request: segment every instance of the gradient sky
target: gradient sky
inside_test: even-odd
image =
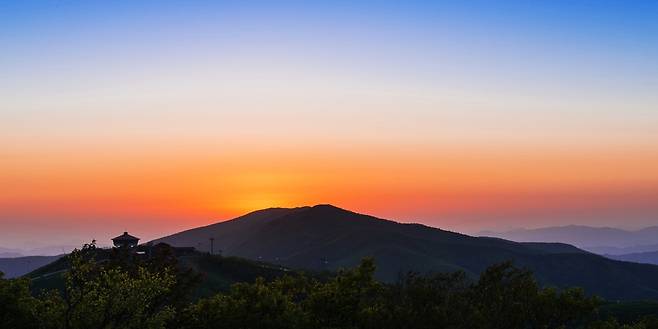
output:
[[[570,224],[637,228],[658,223],[658,1],[436,1],[311,3],[307,2],[129,1],[0,1],[0,247],[79,243],[94,238],[102,242],[126,230],[145,239],[233,217],[258,208],[328,203],[390,219],[417,222],[463,232]]]

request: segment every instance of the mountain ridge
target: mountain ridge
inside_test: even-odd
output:
[[[482,231],[478,235],[499,237],[510,240],[522,242],[544,242],[551,241],[571,244],[583,249],[602,255],[606,254],[617,255],[632,253],[658,251],[658,226],[651,226],[635,230],[627,230],[609,227],[596,227],[581,225],[567,225],[563,226],[556,226],[531,229],[516,229],[502,232]]]
[[[652,251],[650,252],[643,252],[633,253],[614,255],[605,255],[606,257],[617,260],[631,262],[650,264],[658,265],[658,251]]]
[[[215,250],[227,255],[269,262],[292,268],[315,270],[335,270],[356,265],[363,257],[374,257],[378,265],[377,275],[380,279],[391,282],[407,271],[428,272],[441,272],[461,270],[474,277],[491,264],[512,260],[518,265],[533,270],[541,283],[558,287],[582,286],[589,292],[613,299],[658,298],[657,266],[620,262],[587,252],[570,245],[558,243],[521,243],[492,237],[476,237],[419,224],[399,223],[342,209],[331,205],[317,205],[310,207],[284,208],[272,208],[255,211],[231,220],[188,230],[157,239],[152,242],[163,242],[176,246],[194,247],[201,251],[209,251],[209,238],[214,238]]]
[[[0,272],[3,272],[6,278],[13,278],[21,276],[41,267],[53,262],[62,257],[64,255],[59,255],[57,256],[26,256],[6,258],[0,258]]]

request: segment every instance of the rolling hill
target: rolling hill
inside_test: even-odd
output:
[[[294,274],[295,272],[281,266],[234,257],[223,257],[216,255],[209,255],[205,253],[194,252],[176,257],[180,266],[184,268],[190,268],[201,275],[201,281],[192,293],[194,298],[211,296],[219,292],[228,290],[232,284],[242,282],[253,282],[260,277],[268,281],[287,274]],[[64,288],[64,274],[71,268],[67,255],[24,275],[31,279],[31,289],[37,294],[50,289],[60,290]],[[96,258],[96,262],[104,262],[109,255],[107,249],[98,251]]]
[[[176,246],[191,246],[208,252],[210,246],[209,239],[214,238],[215,250],[221,250],[223,254],[270,262],[292,268],[319,270],[335,270],[339,268],[355,266],[363,257],[374,257],[378,265],[377,277],[388,282],[398,279],[400,273],[408,271],[430,272],[463,270],[473,278],[491,264],[512,259],[516,265],[526,267],[533,271],[540,282],[557,287],[579,286],[594,294],[610,299],[658,299],[658,266],[620,262],[590,253],[569,245],[557,243],[519,243],[496,238],[474,237],[417,224],[403,224],[345,210],[329,205],[319,205],[314,207],[286,208],[274,208],[257,211],[232,220],[189,230],[158,239],[152,242],[163,242]]]

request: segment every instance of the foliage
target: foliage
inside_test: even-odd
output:
[[[162,303],[174,283],[174,276],[166,269],[160,272],[152,272],[142,266],[132,275],[127,271],[123,271],[118,268],[98,268],[93,261],[85,261],[75,251],[71,258],[72,264],[71,270],[66,275],[66,286],[65,293],[61,298],[64,305],[62,317],[63,328],[164,328],[164,324],[174,315],[173,308],[167,303]]]
[[[29,286],[29,281],[25,279],[21,279],[7,280],[3,278],[4,274],[0,271],[0,328],[35,328],[34,324],[38,316],[34,313],[36,300],[30,295]]]
[[[261,280],[253,284],[236,284],[229,293],[202,300],[186,309],[177,326],[182,328],[403,328],[537,328],[582,327],[586,321],[593,316],[599,303],[598,299],[585,296],[580,289],[572,289],[559,292],[553,289],[539,287],[530,272],[515,268],[509,262],[489,268],[476,283],[469,282],[463,273],[441,274],[426,276],[411,273],[395,285],[386,285],[374,279],[374,261],[366,259],[358,268],[341,272],[326,282],[321,282],[302,276],[290,276],[267,283]]]
[[[132,262],[130,267],[120,265],[127,259],[115,258],[99,263],[95,262],[96,248],[94,242],[74,251],[67,258],[71,269],[64,274],[65,286],[62,291],[52,291],[33,297],[30,293],[28,279],[0,280],[0,301],[2,317],[0,328],[51,328],[55,329],[110,328],[163,328],[176,315],[177,282],[183,281],[177,271],[168,264],[160,263],[157,257],[147,264]]]
[[[65,287],[60,291],[55,290],[35,296],[30,293],[28,278],[5,280],[0,274],[0,328],[42,328],[47,329],[108,328],[173,328],[190,329],[213,328],[307,328],[321,329],[340,328],[467,328],[471,329],[518,328],[648,329],[658,328],[658,319],[646,318],[631,324],[621,324],[614,318],[602,319],[597,315],[601,300],[586,296],[581,289],[559,290],[541,287],[530,272],[507,263],[495,265],[483,272],[478,281],[470,281],[463,272],[424,275],[409,273],[394,284],[386,284],[374,279],[375,262],[367,258],[356,268],[342,271],[328,278],[319,279],[294,272],[282,277],[235,284],[229,291],[195,301],[188,298],[198,280],[198,275],[179,265],[171,249],[161,245],[148,257],[140,258],[123,250],[114,250],[110,258],[96,259],[99,252],[92,243],[66,257],[70,268],[65,274]]]

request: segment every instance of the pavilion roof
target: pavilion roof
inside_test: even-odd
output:
[[[128,234],[129,233],[125,232],[121,235],[111,239],[113,241],[126,241],[139,240],[139,238]]]

